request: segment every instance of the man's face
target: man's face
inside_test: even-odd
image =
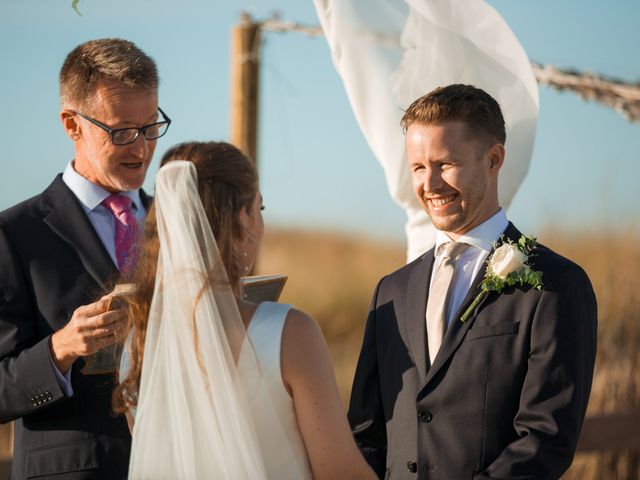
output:
[[[408,127],[406,136],[407,150],[414,192],[437,229],[445,232],[454,240],[482,223],[498,211],[497,184],[498,172],[504,156],[504,148],[499,143],[488,148],[479,141],[473,139],[472,135],[462,122],[448,122],[440,125],[429,125],[413,124]]]
[[[68,122],[76,122],[74,139],[76,147],[76,154],[74,166],[77,172],[94,183],[112,192],[140,189],[144,179],[156,146],[156,140],[147,141],[141,133],[133,144],[121,146],[113,145],[109,133],[78,115],[65,119],[65,113],[69,110],[63,110],[62,116],[66,128]],[[112,80],[101,83],[96,90],[96,94],[87,104],[81,112],[108,126],[113,129],[144,126],[156,122],[158,117],[158,105],[157,92],[130,88]]]

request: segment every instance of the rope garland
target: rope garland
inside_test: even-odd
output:
[[[640,123],[640,83],[630,83],[590,73],[583,73],[571,70],[565,70],[559,69],[552,65],[542,65],[532,62],[533,71],[538,82],[542,85],[549,86],[560,91],[568,90],[578,95],[585,100],[595,101],[612,109],[624,116],[627,120]]]
[[[538,83],[561,91],[567,90],[579,96],[584,100],[595,101],[614,110],[630,121],[640,123],[640,82],[633,83],[589,73],[560,69],[552,65],[543,65],[532,61],[533,72]],[[260,27],[264,30],[280,33],[289,32],[296,32],[316,37],[323,36],[323,32],[321,26],[312,26],[294,22],[282,20],[275,14],[272,18],[259,23]],[[250,17],[244,16],[243,21],[250,21]]]

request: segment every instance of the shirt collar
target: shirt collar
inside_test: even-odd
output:
[[[493,247],[493,243],[499,239],[508,226],[508,221],[504,211],[501,207],[498,212],[484,222],[460,237],[457,241],[468,244],[483,251],[490,252]],[[435,248],[434,252],[436,257],[442,254],[441,246],[453,240],[444,232],[438,230],[436,236]]]
[[[62,178],[65,183],[79,200],[87,212],[92,211],[102,203],[111,193],[100,186],[93,183],[78,173],[74,168],[72,159],[67,165]],[[129,191],[118,192],[128,197],[132,200],[134,210],[140,211],[143,207],[140,197],[139,190],[133,190]]]

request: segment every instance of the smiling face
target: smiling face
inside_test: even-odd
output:
[[[142,134],[132,144],[121,146],[113,145],[110,134],[99,127],[75,114],[69,109],[63,109],[61,113],[62,122],[67,133],[74,142],[76,153],[74,164],[75,170],[85,178],[111,192],[134,190],[142,186],[156,146],[157,140],[146,140]],[[98,85],[94,96],[85,109],[77,109],[83,113],[114,129],[132,127],[142,127],[158,120],[158,99],[156,90],[133,89],[113,80],[105,80]]]
[[[504,147],[498,143],[488,147],[481,141],[473,139],[465,123],[452,121],[441,124],[427,125],[415,123],[408,126],[406,139],[408,156],[414,192],[436,228],[446,233],[455,240],[493,216],[499,209],[497,186],[498,173],[504,158]]]

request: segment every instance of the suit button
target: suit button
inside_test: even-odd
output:
[[[412,473],[416,473],[417,471],[417,463],[415,462],[408,461],[406,467],[407,465],[407,470]]]
[[[418,415],[418,419],[422,422],[427,423],[431,421],[433,417],[432,413],[428,411],[420,411]]]

